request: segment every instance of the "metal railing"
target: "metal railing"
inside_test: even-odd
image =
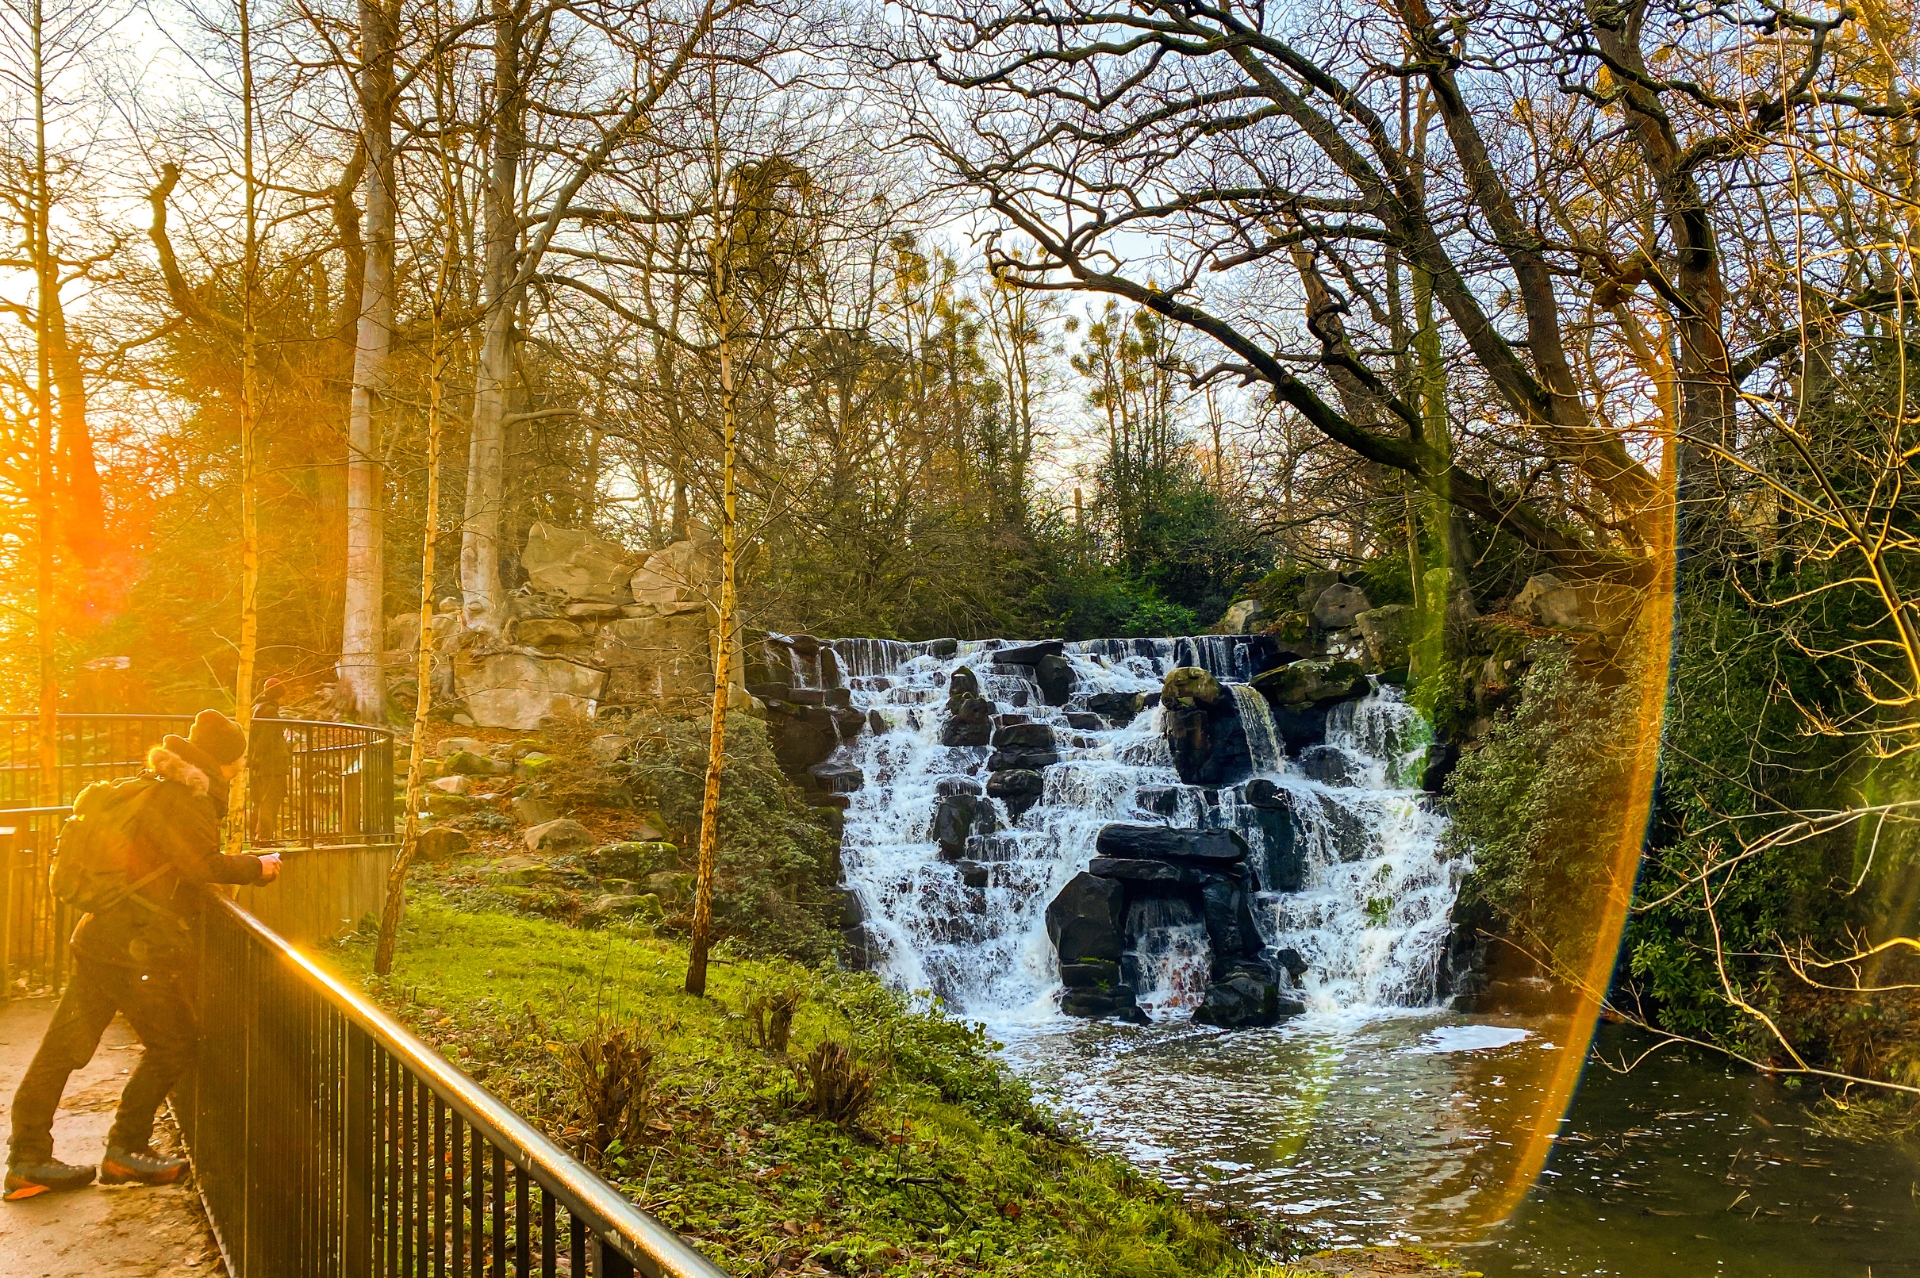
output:
[[[392,730],[375,726],[259,717],[254,721],[248,789],[248,842],[255,846],[315,846],[391,842],[396,838]],[[89,783],[134,775],[144,767],[147,751],[169,733],[186,735],[192,716],[128,714],[63,714],[59,716],[58,802],[67,803]],[[43,802],[38,719],[32,715],[0,716],[0,808],[20,808]]]
[[[223,902],[201,916],[200,998],[204,1026],[196,1072],[175,1095],[175,1110],[189,1143],[204,1202],[233,1278],[358,1278],[362,1275],[466,1276],[544,1275],[720,1278],[723,1271],[371,1004],[236,906]]]
[[[58,827],[70,811],[69,807],[0,810],[0,1002],[15,994],[15,980],[22,980],[28,988],[63,986],[69,965],[67,941],[76,921],[68,907],[49,892],[48,867]]]

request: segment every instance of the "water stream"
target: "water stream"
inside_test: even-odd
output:
[[[1243,685],[1257,670],[1244,640],[1207,637],[1175,640],[1101,640],[1067,645],[1074,690],[1066,707],[1044,706],[1030,666],[995,664],[992,640],[937,657],[930,646],[848,639],[823,647],[811,673],[887,729],[862,734],[835,758],[861,768],[865,785],[850,796],[843,855],[848,885],[860,895],[886,979],[991,1027],[1011,1064],[1099,1143],[1197,1197],[1271,1213],[1317,1246],[1406,1241],[1471,1247],[1469,1266],[1493,1274],[1920,1275],[1920,1163],[1910,1142],[1815,1140],[1800,1133],[1777,1092],[1762,1097],[1711,1062],[1664,1059],[1654,1095],[1591,1066],[1546,1172],[1513,1212],[1515,1155],[1570,1033],[1562,1020],[1466,1017],[1436,1009],[1437,966],[1464,866],[1441,856],[1445,819],[1417,787],[1427,728],[1390,687],[1337,707],[1323,741],[1289,758],[1263,698]],[[1207,983],[1207,931],[1193,911],[1172,900],[1130,915],[1125,965],[1151,1023],[1088,1022],[1060,1015],[1058,965],[1043,922],[1047,903],[1092,860],[1097,831],[1110,820],[1238,830],[1250,843],[1257,923],[1271,953],[1293,948],[1308,964],[1295,992],[1310,1011],[1269,1030],[1218,1031],[1190,1023]],[[1243,782],[1210,790],[1180,784],[1153,707],[1116,720],[1093,715],[1087,703],[1102,694],[1156,694],[1169,668],[1202,665],[1230,689],[1256,773],[1286,795],[1291,848],[1272,848]],[[990,748],[940,745],[950,682],[966,666],[1001,713],[1051,725],[1059,745],[1038,803],[1016,819],[999,802],[965,846],[971,872],[942,858],[929,824],[939,794],[985,782]],[[1764,1180],[1777,1192],[1764,1203],[1750,1186]],[[1281,881],[1297,855],[1298,890]]]

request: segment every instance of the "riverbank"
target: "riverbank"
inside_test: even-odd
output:
[[[1103,1274],[1116,1278],[1257,1273],[1254,1227],[1190,1208],[1177,1193],[1065,1133],[995,1058],[991,1041],[954,1021],[911,1011],[869,977],[719,955],[705,1000],[684,994],[685,947],[666,940],[612,931],[583,931],[540,918],[456,907],[429,891],[414,891],[391,978],[370,980],[371,939],[356,934],[331,955],[406,1025],[571,1149],[582,1149],[586,1134],[568,1051],[602,1024],[630,1029],[650,1050],[652,1103],[632,1140],[609,1148],[603,1170],[617,1185],[736,1274]],[[847,1045],[873,1082],[871,1103],[849,1123],[830,1122],[810,1110],[804,1065],[819,1043]],[[791,991],[799,995],[785,1052],[755,1043],[753,1005]]]

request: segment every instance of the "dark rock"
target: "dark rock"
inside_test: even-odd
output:
[[[811,657],[819,653],[824,646],[823,642],[816,637],[805,634],[793,636],[789,639],[788,644],[792,651],[802,656]]]
[[[1259,855],[1250,854],[1250,859],[1254,860],[1257,880],[1265,890],[1277,892],[1297,892],[1304,886],[1305,854],[1286,793],[1275,789],[1279,802],[1272,801],[1275,796],[1261,795],[1268,802],[1249,804],[1254,828],[1259,831]]]
[[[1023,769],[1037,771],[1050,767],[1060,762],[1060,754],[1053,750],[997,750],[989,758],[987,766],[990,771],[999,771],[1013,769]]]
[[[1178,813],[1180,797],[1183,792],[1182,787],[1170,786],[1143,786],[1136,789],[1135,800],[1136,806],[1163,816],[1172,817]]]
[[[1310,778],[1331,786],[1352,786],[1358,784],[1357,770],[1350,756],[1339,747],[1323,744],[1309,747],[1299,753],[1298,764],[1302,772]]]
[[[1089,711],[1117,721],[1130,722],[1146,705],[1144,695],[1136,692],[1105,692],[1093,694],[1086,699]]]
[[[1201,892],[1203,913],[1210,944],[1216,965],[1223,965],[1235,957],[1255,957],[1264,945],[1253,919],[1248,895],[1242,886],[1224,878],[1213,877],[1203,884]]]
[[[958,640],[950,637],[929,641],[928,648],[929,654],[938,658],[950,658],[958,653]]]
[[[1204,883],[1208,877],[1204,871],[1170,862],[1155,860],[1096,856],[1091,861],[1087,872],[1099,877],[1134,883],[1192,887]]]
[[[1276,706],[1304,707],[1308,706],[1325,707],[1367,695],[1371,686],[1362,667],[1358,663],[1345,660],[1326,661],[1298,661],[1263,672],[1250,681],[1251,686]]]
[[[871,709],[868,713],[868,728],[874,735],[881,735],[891,731],[891,726],[878,709]]]
[[[1010,665],[1035,665],[1045,656],[1058,656],[1064,651],[1064,642],[1055,640],[1039,642],[1023,646],[1004,649],[994,652],[991,659],[997,664]]]
[[[987,865],[969,860],[962,860],[957,863],[963,885],[970,888],[984,888],[988,886],[990,872]]]
[[[803,795],[806,803],[811,807],[833,809],[843,812],[850,807],[850,795],[819,792],[810,792]]]
[[[1349,584],[1337,583],[1327,587],[1317,596],[1310,609],[1313,622],[1323,630],[1342,630],[1353,626],[1357,617],[1371,609],[1371,603],[1360,588]]]
[[[841,933],[841,961],[844,968],[851,971],[868,971],[877,966],[880,956],[880,950],[869,930],[863,925],[843,929]]]
[[[1045,654],[1034,664],[1035,678],[1044,701],[1051,706],[1064,706],[1070,698],[1074,680],[1073,672],[1070,664],[1064,656],[1057,654]]]
[[[1090,989],[1113,988],[1121,982],[1119,964],[1098,960],[1088,960],[1076,963],[1062,963],[1061,968],[1061,981],[1067,989]]]
[[[415,857],[424,862],[437,863],[468,852],[470,845],[469,836],[462,832],[448,827],[435,826],[418,831],[414,853]]]
[[[1422,777],[1421,788],[1430,793],[1440,793],[1444,788],[1445,782],[1459,761],[1460,751],[1458,743],[1449,739],[1437,738],[1428,748],[1426,765]]]
[[[860,928],[866,921],[864,908],[858,893],[851,889],[842,888],[837,890],[842,902],[842,928]]]
[[[825,761],[841,743],[840,731],[833,712],[815,706],[786,706],[780,713],[770,714],[768,724],[775,758],[789,775],[802,775],[812,765]]]
[[[969,777],[945,777],[936,782],[935,789],[936,795],[942,797],[959,794],[980,795],[984,793],[984,787],[980,782]]]
[[[793,701],[791,684],[767,682],[751,682],[746,685],[746,689],[750,695],[765,700]]]
[[[1091,1019],[1117,1019],[1136,1024],[1146,1024],[1149,1020],[1135,1001],[1135,995],[1130,988],[1122,986],[1111,990],[1070,989],[1063,994],[1060,1007],[1062,1014]]]
[[[977,675],[970,667],[963,666],[956,669],[951,676],[948,684],[950,697],[963,695],[970,696],[980,696],[980,688]]]
[[[1044,779],[1040,772],[1023,769],[1011,769],[992,773],[988,779],[986,791],[989,796],[1000,800],[1005,804],[1010,814],[1016,819],[1036,804],[1044,791]]]
[[[1095,731],[1104,730],[1107,726],[1107,721],[1098,714],[1082,712],[1068,712],[1065,717],[1069,726],[1077,731]]]
[[[1018,841],[1009,835],[995,833],[970,836],[966,841],[964,852],[966,859],[987,863],[1003,863],[1013,860],[1020,851]]]
[[[850,690],[844,687],[830,687],[822,690],[823,704],[833,709],[848,709],[851,705],[851,695]],[[822,653],[823,661],[828,654]]]
[[[1275,1025],[1281,1016],[1278,986],[1271,981],[1264,981],[1249,973],[1241,973],[1209,986],[1201,1006],[1193,1014],[1194,1022],[1225,1028],[1261,1027]]]
[[[845,708],[829,711],[842,741],[853,741],[868,725],[867,715],[855,709]]]
[[[1256,778],[1246,783],[1242,793],[1242,801],[1251,807],[1291,811],[1291,800],[1287,793],[1267,778]]]
[[[1164,680],[1161,695],[1161,703],[1171,708],[1211,708],[1232,700],[1214,676],[1203,668],[1195,666],[1182,666],[1169,671]]]
[[[944,746],[956,747],[985,746],[990,743],[993,729],[991,720],[993,703],[978,697],[966,697],[961,700],[942,729],[941,742]]]
[[[1056,744],[1055,732],[1049,724],[1024,722],[1004,723],[1007,717],[1003,715],[1003,725],[994,732],[992,739],[993,746],[1000,749],[1023,750],[1051,750]]]
[[[1274,958],[1274,962],[1287,972],[1290,979],[1296,984],[1303,979],[1309,970],[1309,965],[1297,950],[1289,947],[1278,951]]]
[[[820,790],[830,794],[848,794],[860,790],[864,783],[864,774],[860,768],[848,764],[822,763],[809,767],[808,772]]]
[[[789,688],[783,693],[777,694],[778,698],[796,706],[822,707],[826,705],[826,691],[822,689]]]
[[[1100,830],[1096,839],[1096,853],[1101,856],[1136,859],[1171,860],[1190,860],[1216,864],[1226,864],[1245,860],[1248,849],[1245,840],[1236,832],[1228,830],[1191,830],[1139,823],[1109,823]]]
[[[1325,739],[1329,707],[1292,707],[1275,705],[1269,710],[1275,729],[1290,756],[1296,757],[1306,748],[1323,743]]]
[[[1079,963],[1090,959],[1118,964],[1124,949],[1125,890],[1120,883],[1082,872],[1069,881],[1046,909],[1046,927],[1062,964]]]
[[[979,795],[970,793],[956,793],[940,797],[936,805],[931,823],[931,834],[934,842],[938,843],[947,859],[958,859],[972,836],[990,834],[998,829],[998,820],[991,803]]]

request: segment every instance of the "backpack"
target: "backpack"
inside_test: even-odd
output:
[[[143,805],[140,801],[158,783],[151,777],[137,777],[88,785],[74,800],[72,813],[59,832],[49,871],[49,884],[52,895],[74,908],[87,913],[101,913],[130,897],[171,868],[166,863],[137,879],[132,878],[136,820]]]

